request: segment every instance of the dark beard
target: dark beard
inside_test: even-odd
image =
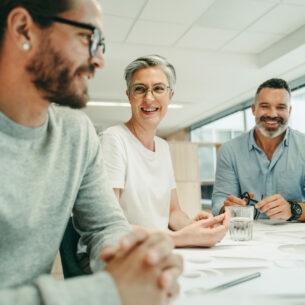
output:
[[[39,91],[43,93],[43,98],[49,101],[49,102],[78,109],[86,106],[89,98],[87,88],[80,94],[76,93],[72,86],[73,77],[84,71],[89,71],[92,75],[94,72],[94,66],[91,66],[78,68],[71,78],[69,69],[70,65],[68,60],[63,58],[60,53],[55,51],[48,40],[41,46],[40,52],[34,56],[32,61],[27,65],[26,69],[33,77],[32,82]]]

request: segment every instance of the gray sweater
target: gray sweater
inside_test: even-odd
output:
[[[31,128],[18,125],[0,112],[0,304],[11,305],[61,304],[70,305],[121,304],[119,296],[112,277],[106,272],[101,271],[103,265],[98,258],[101,246],[115,243],[130,230],[129,226],[106,179],[98,138],[94,129],[86,115],[80,111],[50,105],[48,119],[41,127]],[[54,280],[49,274],[58,249],[69,217],[73,213],[76,227],[81,236],[81,243],[87,248],[90,255],[90,265],[95,274],[64,281]]]

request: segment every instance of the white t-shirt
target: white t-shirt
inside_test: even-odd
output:
[[[155,153],[147,149],[142,144],[129,130],[124,124],[108,128],[100,136],[104,158],[110,185],[113,188],[123,189],[120,198],[120,203],[125,214],[130,224],[152,228],[166,230],[168,229],[171,191],[176,188],[176,186],[169,149],[167,142],[159,137],[155,137]]]

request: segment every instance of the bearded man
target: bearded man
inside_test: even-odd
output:
[[[305,221],[305,135],[298,131],[292,129],[288,126],[291,109],[291,91],[286,81],[275,78],[263,82],[257,89],[252,110],[256,124],[252,130],[222,145],[218,154],[215,184],[212,199],[213,211],[214,215],[222,213],[226,206],[254,204],[256,218],[264,218]]]

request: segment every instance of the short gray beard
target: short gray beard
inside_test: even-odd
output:
[[[256,128],[258,128],[262,135],[266,137],[267,138],[272,139],[277,137],[280,135],[288,128],[289,120],[288,120],[284,123],[275,131],[267,131],[262,125],[262,121],[261,123],[260,119],[256,119]]]

